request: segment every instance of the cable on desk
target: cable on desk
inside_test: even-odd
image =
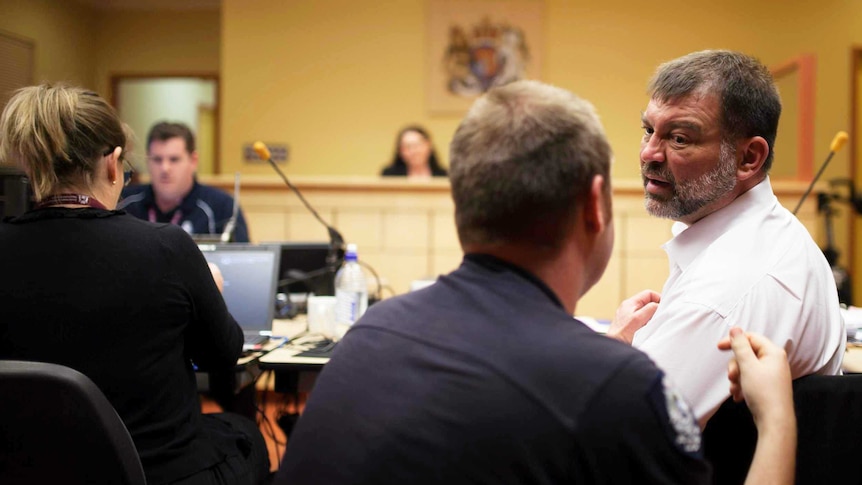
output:
[[[306,332],[284,342],[279,348],[291,350],[297,354],[302,354],[308,356],[327,356],[337,343],[323,334]],[[291,396],[289,392],[279,392],[278,395],[286,398],[280,402],[281,405],[277,412],[275,421],[284,433],[288,441],[293,428],[300,416],[303,405],[303,397],[306,393],[295,390]],[[274,430],[270,430],[273,440],[277,445],[287,446],[286,442],[282,443],[275,439]],[[267,378],[275,379],[275,372],[271,370],[266,370]],[[292,403],[286,399],[292,397]],[[264,407],[266,402],[262,400]],[[290,404],[294,406],[290,410]]]
[[[387,284],[382,287],[382,289],[387,290],[390,294],[390,296],[397,296],[397,292],[395,290],[392,286]],[[382,292],[380,298],[382,299]]]
[[[356,261],[363,267],[369,270],[375,278],[376,286],[375,298],[379,301],[382,297],[382,293],[381,280],[378,274],[371,265],[366,262],[362,260]]]

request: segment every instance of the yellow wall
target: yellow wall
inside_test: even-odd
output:
[[[223,111],[221,152],[223,169],[267,173],[266,166],[243,166],[239,158],[242,144],[259,139],[289,143],[291,151],[288,174],[374,174],[391,156],[395,133],[402,124],[414,121],[429,125],[443,159],[459,116],[429,116],[425,103],[426,1],[408,0],[381,5],[345,0],[284,2],[277,0],[224,0],[222,40]],[[862,5],[845,1],[825,1],[813,8],[807,2],[723,0],[720,7],[674,8],[648,8],[636,0],[585,1],[551,0],[545,1],[545,38],[536,43],[544,52],[543,80],[569,89],[593,101],[601,113],[618,160],[613,172],[616,177],[635,178],[640,131],[639,112],[646,104],[645,83],[659,62],[705,47],[746,50],[768,64],[778,64],[805,52],[818,55],[816,142],[818,164],[836,130],[848,127],[849,48],[862,37]],[[847,173],[847,152],[837,155],[827,175]]]
[[[97,35],[96,68],[97,89],[106,96],[109,92],[110,75],[195,74],[218,74],[220,67],[220,11],[127,11],[104,10],[99,12],[100,24]]]
[[[34,82],[63,81],[72,84],[93,87],[95,78],[95,60],[93,54],[95,46],[97,20],[92,9],[70,1],[42,0],[0,0],[0,29],[35,42],[35,65]]]
[[[105,96],[110,95],[110,75],[121,74],[147,75],[160,74],[218,74],[220,67],[220,12],[215,10],[171,11],[131,11],[94,9],[70,0],[0,0],[0,29],[36,41],[36,82],[49,81],[65,81],[93,89]]]
[[[222,79],[220,102],[222,171],[270,172],[266,166],[243,166],[239,158],[242,144],[260,139],[290,144],[291,160],[287,167],[288,174],[375,174],[391,157],[396,129],[411,121],[429,126],[442,159],[447,159],[448,144],[461,116],[429,116],[425,100],[427,1],[407,0],[385,4],[347,0],[224,0],[222,11],[133,11],[96,10],[68,0],[0,0],[0,28],[37,41],[37,80],[65,80],[91,86],[107,96],[110,74],[220,72]],[[646,8],[636,0],[609,0],[599,3],[582,0],[545,0],[545,37],[532,45],[544,51],[543,80],[571,89],[596,103],[618,157],[613,171],[616,178],[635,178],[640,111],[646,103],[644,84],[659,62],[696,49],[715,47],[740,49],[760,57],[766,64],[776,64],[808,51],[818,56],[815,140],[819,164],[834,133],[849,126],[850,47],[862,41],[862,5],[852,1],[826,0],[813,8],[809,2],[724,0],[717,6],[684,9]],[[846,150],[834,158],[826,178],[848,174],[848,158]]]
[[[389,2],[382,6],[369,1],[335,0],[284,2],[278,0],[228,1],[223,2],[222,73],[222,168],[228,172],[240,168],[241,145],[259,140],[288,143],[290,151],[287,173],[376,175],[392,156],[395,134],[401,126],[410,122],[422,122],[432,131],[438,151],[445,151],[458,117],[428,117],[425,107],[425,6],[420,0]],[[241,169],[250,172],[271,173],[270,167],[259,165]]]

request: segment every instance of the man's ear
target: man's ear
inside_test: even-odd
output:
[[[737,169],[737,177],[741,180],[746,180],[761,173],[761,169],[765,162],[770,152],[769,146],[767,142],[763,137],[755,136],[744,141],[741,146],[742,152],[742,158]]]
[[[606,212],[610,206],[604,198],[609,197],[604,188],[605,182],[603,176],[599,175],[595,175],[590,186],[590,190],[585,202],[583,211],[585,227],[597,234],[601,233],[605,230],[609,220],[609,216]]]
[[[198,167],[198,163],[199,159],[197,151],[193,151],[190,155],[191,163],[195,171],[196,171]]]

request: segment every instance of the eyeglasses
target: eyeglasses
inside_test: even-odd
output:
[[[123,158],[124,170],[123,174],[124,178],[124,187],[127,187],[130,183],[135,172],[134,168],[129,161]]]

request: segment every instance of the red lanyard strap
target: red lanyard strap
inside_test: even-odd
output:
[[[38,209],[55,206],[75,204],[78,205],[84,205],[93,208],[107,210],[107,207],[92,196],[80,194],[58,194],[46,197],[36,204],[35,208]]]

